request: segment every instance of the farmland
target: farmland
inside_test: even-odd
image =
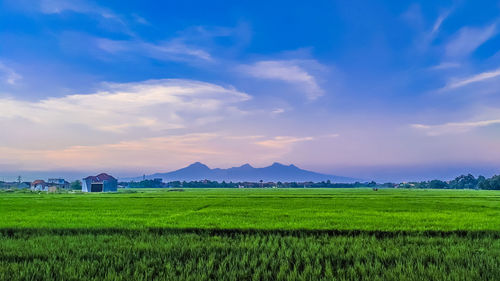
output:
[[[450,190],[396,190],[382,189],[376,192],[368,189],[188,189],[181,192],[158,190],[128,190],[113,194],[62,194],[0,192],[0,280],[84,279],[103,280],[158,279],[205,280],[209,279],[300,280],[498,280],[500,273],[500,193],[492,191]]]

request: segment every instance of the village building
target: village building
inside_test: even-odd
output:
[[[31,183],[31,190],[38,191],[48,191],[49,185],[48,183],[43,180],[36,180]]]
[[[47,182],[48,182],[48,184],[52,186],[56,186],[59,188],[67,189],[70,187],[70,183],[67,181],[61,178],[49,178]]]
[[[102,173],[96,176],[90,176],[82,179],[82,192],[116,192],[117,190],[118,183],[117,179],[105,173]]]

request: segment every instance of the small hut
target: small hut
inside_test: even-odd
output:
[[[118,183],[117,179],[105,173],[102,173],[96,176],[90,176],[82,179],[82,192],[116,192]]]

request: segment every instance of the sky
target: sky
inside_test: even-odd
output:
[[[198,160],[212,167],[228,168],[248,163],[259,168],[278,162],[324,173],[381,181],[400,181],[438,178],[448,179],[463,173],[490,175],[500,172],[500,1],[217,1],[180,1],[0,0],[0,176],[9,178],[22,173],[26,179],[43,172],[57,174],[110,172],[123,177],[175,170]]]

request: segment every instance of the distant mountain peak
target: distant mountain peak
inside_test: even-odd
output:
[[[216,168],[212,169],[200,162],[196,162],[184,168],[174,171],[166,173],[158,173],[145,177],[149,179],[161,178],[165,181],[187,180],[187,181],[208,179],[206,180],[227,181],[250,181],[257,182],[261,180],[268,181],[296,182],[311,181],[323,181],[330,180],[333,182],[354,182],[356,179],[318,173],[301,169],[293,164],[287,165],[275,162],[270,166],[259,168],[254,168],[248,163],[240,166],[226,169]],[[132,178],[132,180],[142,180],[142,177],[138,178]]]
[[[187,168],[199,168],[208,169],[210,168],[206,165],[200,162],[196,162],[194,163],[193,163],[186,167]]]

